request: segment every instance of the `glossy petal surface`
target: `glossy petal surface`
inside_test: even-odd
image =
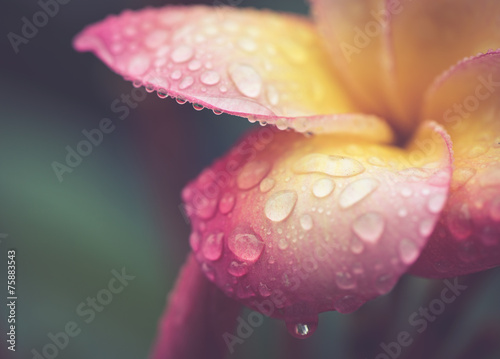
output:
[[[375,144],[346,136],[305,136],[291,132],[282,132],[266,127],[249,134],[223,158],[206,170],[183,191],[186,209],[192,220],[191,245],[207,276],[230,296],[266,314],[285,319],[292,330],[295,324],[308,323],[313,326],[319,312],[330,310],[351,312],[367,301],[390,290],[397,280],[417,258],[435,224],[446,200],[451,170],[448,137],[435,125],[425,124],[410,147],[404,150],[389,146]],[[222,237],[222,246],[213,246],[213,236]]]
[[[148,9],[135,12],[127,11],[118,16],[111,16],[101,22],[86,28],[75,40],[75,47],[81,51],[92,51],[117,73],[152,90],[157,90],[161,96],[169,95],[224,112],[247,117],[251,115],[272,120],[278,117],[299,117],[324,114],[352,112],[356,110],[337,80],[326,51],[314,27],[306,18],[264,11],[218,7],[171,7]]]
[[[438,225],[421,257],[412,269],[415,274],[431,277],[447,277],[466,274],[490,268],[500,264],[500,53],[495,52],[468,59],[454,67],[437,80],[427,94],[424,118],[441,122],[449,132],[452,139],[455,156],[454,169],[450,196]]]

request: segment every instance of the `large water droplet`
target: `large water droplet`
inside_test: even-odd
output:
[[[310,154],[302,158],[294,164],[293,169],[296,173],[302,174],[307,173],[323,173],[331,176],[346,177],[357,175],[363,172],[365,168],[359,161],[347,157],[335,156],[331,156],[323,154]]]
[[[247,190],[252,188],[259,184],[265,176],[270,172],[271,166],[269,162],[262,160],[256,160],[245,165],[240,173],[237,178],[237,184],[239,188],[243,190]]]
[[[171,54],[171,58],[174,62],[178,63],[182,63],[185,62],[189,60],[193,57],[194,53],[194,52],[193,48],[187,45],[181,45],[175,49]]]
[[[350,207],[359,202],[365,198],[371,193],[379,186],[379,182],[377,180],[369,178],[364,178],[351,183],[342,191],[339,197],[339,206],[344,209]]]
[[[236,261],[232,261],[229,265],[227,269],[228,273],[236,277],[240,277],[248,273],[249,269],[247,263],[240,263]]]
[[[223,246],[223,241],[224,233],[218,233],[216,234],[210,234],[205,240],[202,247],[202,251],[204,256],[209,260],[213,261],[217,260],[221,257]]]
[[[196,60],[192,60],[188,65],[188,69],[191,71],[195,71],[200,69],[202,65],[201,61],[194,59]]]
[[[257,261],[261,254],[264,248],[264,243],[251,229],[247,228],[238,228],[230,235],[228,242],[228,246],[231,251],[239,258],[244,261],[253,262]]]
[[[300,217],[300,223],[302,228],[306,231],[310,230],[313,226],[313,222],[312,218],[309,214],[305,214]]]
[[[312,190],[313,193],[316,197],[321,198],[328,196],[333,190],[335,186],[335,184],[331,179],[327,178],[317,180],[313,185]]]
[[[399,252],[401,260],[406,264],[412,264],[417,258],[419,254],[419,252],[418,248],[415,243],[410,240],[406,238],[405,238],[400,241],[399,246]]]
[[[368,212],[358,217],[353,221],[352,225],[352,229],[359,237],[361,239],[369,243],[376,243],[380,238],[384,230],[385,226],[385,220],[383,216],[379,213],[375,212]]]
[[[200,76],[200,81],[204,84],[210,86],[217,84],[220,80],[220,76],[217,72],[213,71],[204,71]]]
[[[259,96],[261,91],[262,85],[262,81],[261,77],[256,70],[252,67],[248,65],[238,64],[232,64],[228,69],[229,75],[239,91],[244,95],[251,98],[255,98]]]
[[[274,222],[279,222],[285,220],[291,213],[296,203],[297,199],[297,194],[295,191],[286,190],[275,193],[271,195],[266,203],[264,210],[265,214],[267,218]]]

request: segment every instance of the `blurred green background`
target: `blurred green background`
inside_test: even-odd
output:
[[[159,6],[172,1],[119,1],[73,0],[61,6],[58,14],[15,54],[5,34],[20,31],[23,16],[30,17],[40,9],[36,1],[4,1],[0,17],[2,32],[0,82],[0,233],[5,233],[0,238],[0,302],[3,308],[6,295],[5,273],[7,249],[17,249],[17,350],[15,354],[5,351],[6,310],[2,310],[0,318],[1,337],[0,358],[33,358],[32,349],[39,351],[50,341],[48,334],[62,331],[68,322],[74,321],[82,331],[56,357],[73,359],[146,358],[155,335],[157,322],[164,308],[165,298],[188,251],[189,226],[179,208],[181,188],[215,159],[226,151],[250,125],[244,120],[223,115],[215,117],[209,109],[197,113],[189,105],[181,106],[171,99],[163,100],[151,93],[121,122],[110,109],[111,103],[123,94],[130,94],[133,86],[113,73],[92,55],[75,53],[71,45],[72,37],[86,25],[127,8],[137,9],[149,5]],[[425,303],[433,289],[443,287],[441,282],[406,277],[391,294],[370,303],[355,314],[348,316],[331,313],[323,315],[317,334],[305,343],[290,339],[282,324],[270,319],[236,350],[233,358],[262,358],[289,357],[303,353],[310,358],[375,358],[380,340],[392,340],[407,324],[408,315]],[[463,279],[473,284],[464,303],[428,332],[439,338],[448,353],[465,356],[468,340],[484,330],[496,341],[499,332],[500,271],[493,271]],[[102,118],[111,118],[117,127],[70,173],[65,173],[60,183],[51,165],[55,160],[64,164],[67,146],[74,148],[83,138],[82,131],[96,128]],[[114,295],[110,303],[87,324],[75,308],[107,287],[114,269],[135,276],[121,293]],[[260,1],[244,0],[240,6],[264,7],[307,14],[308,8],[303,0]],[[494,346],[492,359],[500,357],[499,348]]]

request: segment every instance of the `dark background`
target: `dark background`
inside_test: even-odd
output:
[[[73,0],[61,6],[58,12],[16,55],[7,38],[9,31],[20,34],[23,15],[30,19],[40,9],[36,1],[4,1],[0,15],[0,221],[0,304],[4,308],[7,249],[17,249],[17,352],[5,354],[6,310],[2,309],[0,316],[0,357],[33,358],[32,349],[40,351],[50,341],[48,334],[62,331],[68,322],[76,322],[81,331],[56,358],[113,358],[134,359],[147,357],[166,296],[188,251],[189,226],[179,208],[181,188],[231,146],[250,125],[245,120],[228,116],[214,116],[210,110],[194,111],[189,104],[181,106],[171,99],[162,100],[152,93],[122,121],[117,121],[109,105],[123,94],[129,94],[133,86],[116,75],[92,55],[78,53],[71,48],[72,38],[86,25],[127,8],[136,9],[173,3],[193,3],[189,1],[119,1]],[[408,315],[438,296],[443,282],[405,277],[390,295],[377,299],[353,315],[323,314],[317,334],[305,343],[290,339],[281,323],[268,319],[243,345],[237,346],[233,358],[307,357],[312,358],[374,358],[381,352],[380,343],[394,341],[402,330],[413,330],[408,324]],[[500,358],[498,339],[500,316],[500,271],[495,271],[460,279],[470,287],[422,334],[412,333],[416,342],[400,354],[418,358],[426,350],[442,357]],[[55,161],[65,163],[66,146],[74,147],[83,139],[82,130],[92,130],[105,117],[110,117],[117,126],[71,173],[64,174],[60,183],[50,165]],[[78,305],[107,286],[113,269],[120,271],[123,267],[136,278],[87,324],[75,311]],[[307,14],[308,9],[303,0],[243,0],[239,6],[264,7]]]

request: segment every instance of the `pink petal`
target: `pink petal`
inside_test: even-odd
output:
[[[99,23],[90,26],[75,38],[74,47],[80,51],[92,51],[117,73],[151,91],[156,90],[162,98],[168,95],[213,109],[245,117],[257,115],[258,119],[274,123],[282,116],[285,122],[296,117],[301,118],[327,114],[357,112],[337,79],[327,54],[313,25],[305,18],[258,10],[198,6],[194,7],[170,7],[131,12],[127,11],[118,16],[112,16]]]
[[[229,296],[267,315],[284,319],[292,333],[300,338],[310,335],[316,326],[318,313],[331,310],[350,313],[368,300],[389,291],[399,278],[416,259],[427,240],[446,200],[451,170],[448,138],[438,126],[425,124],[411,147],[405,150],[385,145],[377,145],[348,136],[322,135],[308,137],[292,132],[282,132],[266,127],[250,133],[224,157],[207,169],[182,192],[192,223],[191,246],[208,277]]]
[[[239,313],[240,307],[236,302],[228,298],[206,279],[193,255],[189,256],[178,278],[174,289],[169,295],[167,307],[159,327],[159,331],[152,357],[154,359],[186,359],[211,358],[216,359],[223,358],[228,349],[227,342],[236,324],[236,317]]]
[[[438,225],[421,256],[412,269],[412,273],[428,277],[449,277],[471,273],[500,265],[500,90],[500,51],[465,59],[438,78],[426,95],[424,118],[440,121],[452,137],[455,156],[454,169],[450,196]]]

